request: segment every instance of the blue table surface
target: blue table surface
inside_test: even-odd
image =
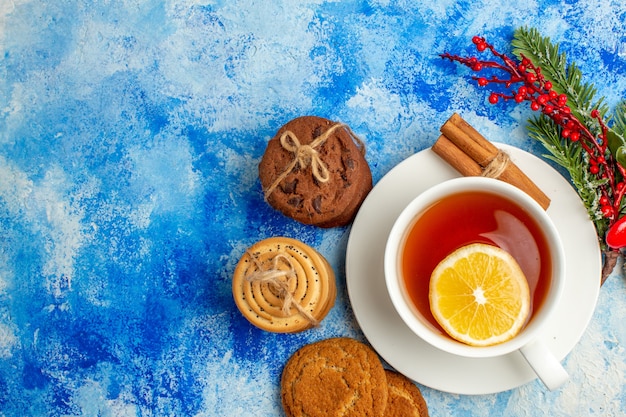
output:
[[[439,59],[441,52],[472,53],[471,36],[484,35],[506,53],[515,28],[529,24],[556,42],[612,107],[626,94],[626,3],[618,0],[502,2],[498,0],[346,1],[161,0],[59,1],[2,0],[0,10],[0,416],[281,416],[279,377],[287,358],[303,344],[337,335],[366,341],[353,315],[346,290],[344,265],[350,226],[326,230],[299,224],[280,215],[264,202],[256,169],[267,142],[282,124],[299,115],[315,115],[345,122],[364,140],[375,184],[397,163],[435,142],[440,124],[457,111],[487,137],[542,155],[542,147],[527,136],[527,121],[532,112],[527,105],[487,104],[487,93],[469,80],[469,70]],[[621,262],[600,291],[597,307],[583,337],[563,362],[572,379],[561,389],[550,393],[537,381],[497,394],[470,396],[445,393],[419,384],[433,416],[618,416],[626,411],[626,286]],[[236,262],[248,246],[263,238],[280,235],[296,237],[321,251],[337,274],[338,300],[320,327],[293,335],[267,333],[250,325],[237,310],[231,294],[231,278]]]

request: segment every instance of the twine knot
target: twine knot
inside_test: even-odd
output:
[[[319,152],[315,148],[321,145],[330,135],[328,132],[335,131],[335,125],[328,130],[326,134],[319,137],[308,145],[302,145],[296,135],[289,131],[284,132],[280,138],[281,146],[286,150],[294,154],[294,159],[291,163],[295,166],[289,169],[289,173],[297,164],[303,169],[311,166],[313,176],[318,182],[325,183],[330,179],[330,174],[326,165],[319,156]]]
[[[505,152],[499,149],[497,153],[494,157],[484,168],[481,176],[491,178],[499,178],[501,174],[505,171],[510,161],[509,155]]]
[[[295,269],[289,258],[283,254],[278,254],[273,258],[271,267],[268,269],[264,269],[262,264],[257,257],[249,252],[247,252],[258,268],[255,272],[245,277],[248,282],[253,283],[257,282],[261,284],[266,284],[272,287],[277,293],[278,298],[283,300],[281,310],[284,317],[289,316],[289,311],[292,306],[313,325],[316,326],[320,323],[303,307],[296,300],[293,292],[289,290],[291,281],[296,278],[296,274]],[[278,264],[282,261],[285,262],[289,268],[288,270],[280,269]]]

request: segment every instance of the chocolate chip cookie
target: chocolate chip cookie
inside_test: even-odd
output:
[[[285,215],[302,223],[326,228],[346,225],[353,219],[363,200],[372,188],[372,178],[370,169],[365,158],[365,147],[347,125],[315,116],[304,116],[295,119],[282,126],[277,133],[269,142],[259,165],[259,176],[266,200],[270,205]]]

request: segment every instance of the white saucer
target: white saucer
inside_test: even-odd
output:
[[[408,202],[421,192],[434,184],[461,175],[430,150],[426,149],[404,160],[380,180],[365,200],[354,221],[347,246],[346,263],[347,290],[355,316],[365,336],[374,348],[389,365],[417,382],[438,390],[459,394],[485,394],[506,391],[533,380],[537,377],[518,351],[498,358],[480,359],[457,357],[435,349],[411,332],[394,309],[386,288],[383,270],[383,257],[386,239],[395,219]],[[561,305],[540,336],[557,358],[563,359],[580,339],[592,316],[599,294],[602,260],[595,229],[578,194],[562,175],[536,156],[505,144],[496,144],[510,154],[512,160],[552,199],[548,212],[560,233],[565,248],[567,280]]]

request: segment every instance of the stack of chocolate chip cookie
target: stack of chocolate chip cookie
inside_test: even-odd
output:
[[[296,351],[288,361],[282,373],[281,386],[282,404],[287,417],[358,416],[389,417],[428,417],[428,409],[419,389],[406,377],[396,372],[384,369],[376,353],[364,344],[350,338],[340,337],[320,341],[305,346]]]
[[[259,176],[266,200],[270,205],[287,216],[305,224],[327,228],[346,225],[353,219],[363,200],[372,188],[372,176],[365,158],[365,148],[363,144],[347,125],[314,116],[304,116],[292,120],[280,128],[277,133],[269,142],[259,165]]]
[[[334,304],[336,293],[335,274],[325,258],[314,249],[300,241],[285,237],[273,237],[258,242],[249,248],[240,259],[234,271],[232,289],[235,302],[240,311],[252,324],[266,331],[285,333],[299,332],[316,325],[326,316]]]

